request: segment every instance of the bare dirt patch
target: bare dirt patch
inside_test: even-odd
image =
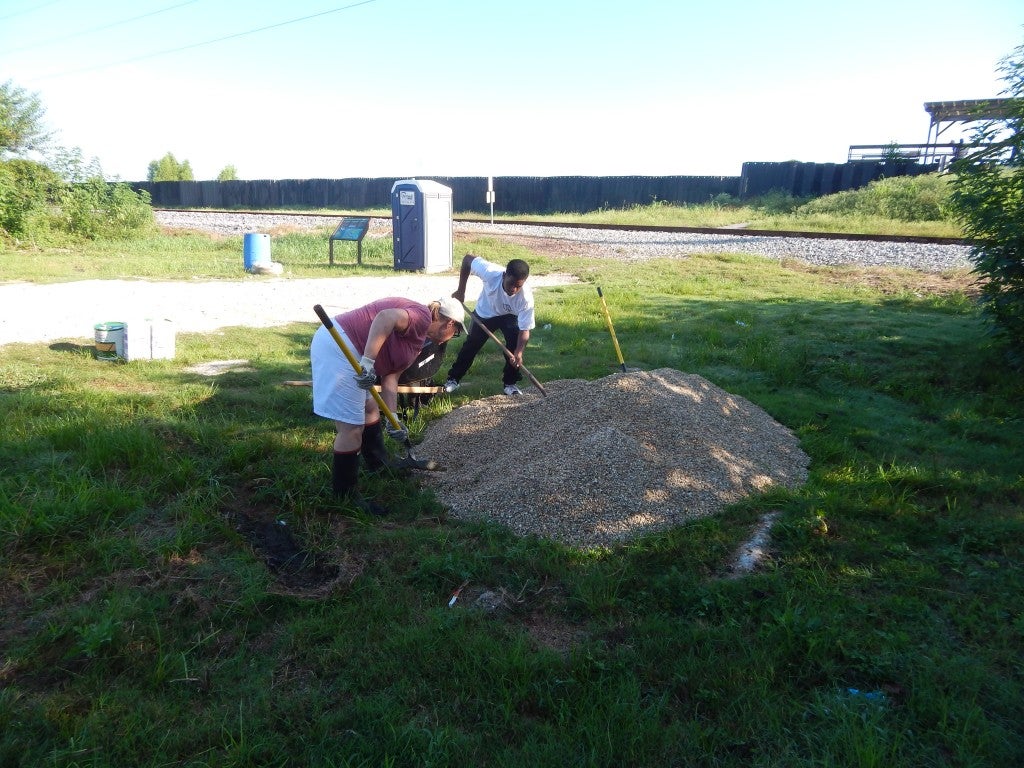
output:
[[[242,536],[258,558],[264,562],[276,582],[272,592],[305,598],[322,598],[349,586],[363,571],[362,563],[340,551],[314,552],[304,547],[275,509],[257,502],[247,488],[240,488],[226,503],[223,512],[235,531]]]
[[[816,266],[794,259],[785,259],[781,264],[792,271],[812,274],[828,283],[846,286],[862,286],[886,295],[913,293],[924,295],[944,295],[959,293],[974,297],[979,294],[978,278],[967,270],[936,273],[894,268],[845,266]]]

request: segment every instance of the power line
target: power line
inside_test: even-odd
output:
[[[0,16],[0,20],[4,20],[40,10],[43,8],[64,1],[62,0],[50,0],[34,7],[29,8],[2,16]]]
[[[376,2],[378,0],[362,0],[348,5],[297,18],[287,20],[282,22],[184,46],[158,51],[100,65],[55,73],[36,78],[34,80],[43,80],[94,71],[169,54],[175,53],[242,37],[339,12]]]
[[[0,53],[7,54],[27,51],[65,41],[143,19],[197,2],[200,0],[187,0],[187,1],[144,14],[106,24],[58,37],[45,39],[21,48],[11,49]],[[57,3],[61,0],[53,0]]]

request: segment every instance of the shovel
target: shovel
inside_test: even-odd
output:
[[[331,319],[324,310],[320,304],[314,305],[314,311],[327,329],[357,374],[361,374],[363,370],[360,364],[346,344]],[[392,467],[401,469],[405,468],[422,470],[439,471],[444,470],[438,463],[432,460],[420,460],[413,455],[411,442],[407,436],[404,442],[407,456],[392,463]],[[379,391],[374,387],[369,390],[376,401],[381,412],[394,429],[399,429],[401,425],[397,418],[384,401]]]
[[[612,320],[605,301],[601,288],[597,286],[597,292],[600,300],[603,313],[610,334],[620,367],[623,372],[627,372],[627,370],[621,350],[613,327]]]
[[[464,303],[460,301],[464,309],[474,323],[480,327],[492,340],[500,346],[503,352],[510,362],[514,364],[515,360],[515,356],[508,349],[502,341],[478,318],[475,315]],[[544,397],[548,397],[545,389],[532,373],[523,365],[519,365],[519,369],[524,373],[531,382],[541,393]]]

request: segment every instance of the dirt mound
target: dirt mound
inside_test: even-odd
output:
[[[702,377],[665,368],[647,372],[618,373],[595,381],[565,380],[546,383],[547,399],[531,389],[518,399],[501,395],[469,403],[431,424],[416,454],[436,458],[447,466],[448,472],[426,474],[422,480],[459,519],[487,518],[507,525],[519,535],[535,535],[579,547],[606,546],[712,514],[747,495],[774,486],[797,487],[806,480],[809,460],[793,434],[750,401],[722,390]]]

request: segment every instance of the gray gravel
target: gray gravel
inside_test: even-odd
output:
[[[748,495],[776,487],[798,487],[806,481],[810,461],[792,432],[748,400],[724,391],[702,377],[666,368],[646,372],[619,373],[593,381],[561,380],[547,383],[547,398],[531,389],[516,398],[498,395],[464,404],[431,424],[418,450],[420,456],[437,458],[448,467],[446,472],[423,473],[422,482],[429,484],[454,517],[468,520],[486,518],[505,524],[519,535],[535,535],[582,548],[609,546],[721,512],[724,507]]]
[[[746,253],[777,259],[794,258],[814,265],[827,266],[845,265],[899,267],[937,273],[970,268],[970,247],[957,244],[936,244],[746,235],[732,232],[720,234],[648,232],[537,226],[480,222],[454,222],[455,233],[486,234],[517,238],[538,238],[564,241],[578,252],[592,257],[636,261],[666,257],[684,257],[688,254],[713,252]],[[271,232],[292,229],[334,229],[341,217],[281,214],[157,211],[157,220],[163,226],[193,229],[224,235],[239,235],[249,232]],[[368,237],[391,237],[391,220],[373,218]]]

